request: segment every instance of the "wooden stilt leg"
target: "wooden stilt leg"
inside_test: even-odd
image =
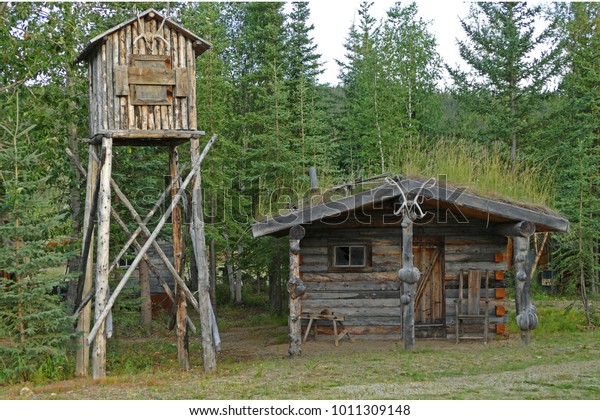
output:
[[[176,293],[176,325],[178,357],[179,363],[183,370],[190,370],[188,347],[186,322],[187,314],[187,308],[186,299],[184,293]],[[183,255],[182,218],[182,210],[180,206],[176,206],[172,213],[173,243],[174,256],[173,261],[175,269],[181,277],[183,274]],[[171,177],[176,177],[178,172],[178,155],[176,147],[171,147],[169,155],[170,159],[170,171]],[[179,191],[180,182],[178,181],[172,184],[171,196],[172,195],[173,200]]]
[[[95,292],[95,318],[99,319],[107,303],[108,289],[109,250],[111,194],[110,183],[112,167],[112,138],[103,138],[102,143],[102,156],[100,166],[100,186],[98,202],[97,256],[96,261]],[[93,379],[100,379],[106,377],[106,326],[105,321],[103,321],[94,340],[93,347],[92,357]]]
[[[138,252],[143,254],[143,259],[146,264],[148,269],[152,272],[171,301],[175,303],[174,295],[167,283],[161,276],[156,266],[151,262],[146,253],[141,252],[142,247],[136,239],[137,235],[143,230],[141,226],[137,228],[136,232],[132,233],[111,205],[111,215],[129,239],[125,246],[117,255],[109,268],[109,273],[111,273],[124,253],[129,249],[130,245],[134,246]],[[167,192],[170,193],[170,186],[167,191],[163,193],[146,218],[141,224],[145,226],[158,209],[164,200]],[[194,334],[196,332],[196,328],[188,315],[187,320],[187,325]],[[96,171],[99,160],[95,152],[91,151],[90,161],[95,160]],[[87,178],[87,173],[80,164],[77,167],[83,176]],[[80,308],[75,312],[75,316],[79,316],[82,309]],[[87,269],[85,273],[91,273],[91,269]],[[89,291],[82,296],[89,296]],[[88,326],[85,336],[90,331]],[[66,153],[72,154],[68,148]],[[91,214],[87,209],[85,214]],[[115,193],[118,193],[118,189],[115,188]],[[127,208],[127,201],[124,202]],[[87,298],[87,303],[91,300]],[[178,178],[181,173],[179,171]],[[142,269],[140,263],[140,271]],[[111,185],[116,185],[111,182]]]
[[[201,175],[200,167],[198,168],[194,180],[194,184],[192,192],[192,228],[190,232],[193,237],[194,256],[196,260],[198,272],[198,298],[201,328],[204,368],[204,372],[212,372],[216,370],[216,355],[213,329],[217,325],[213,325],[212,308],[210,300],[209,270],[206,255],[206,246],[204,232],[204,226],[202,204]],[[194,167],[200,158],[199,153],[199,140],[195,138],[191,140],[191,154]]]
[[[85,340],[90,329],[91,313],[91,303],[87,303],[82,310],[77,325],[77,331],[80,335],[77,340],[78,342],[78,348],[76,354],[76,363],[75,376],[87,376],[89,369],[89,353],[90,349]],[[88,165],[88,170],[83,227],[83,232],[89,232],[89,225],[95,223],[91,216],[91,208],[94,194],[98,191],[93,191],[97,183],[98,171],[98,164],[92,156],[92,149],[96,146],[90,145],[90,149]],[[88,253],[84,282],[82,293],[85,297],[90,291],[93,283],[93,264],[94,260],[93,253],[93,229],[90,239],[83,239],[90,241],[90,247]]]

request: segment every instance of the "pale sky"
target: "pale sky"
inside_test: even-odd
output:
[[[361,0],[309,0],[311,12],[310,21],[316,27],[312,33],[326,71],[320,76],[320,82],[334,85],[338,84],[338,76],[339,70],[335,60],[343,60],[345,51],[343,45],[354,18],[358,24],[358,10]],[[436,38],[438,45],[438,51],[446,64],[454,66],[461,61],[455,39],[464,37],[459,18],[464,18],[468,14],[469,2],[454,0],[417,0],[417,4],[420,16],[426,21],[433,21],[429,28]],[[385,18],[386,12],[396,1],[390,0],[373,0],[374,4],[370,9],[372,16],[379,21]]]

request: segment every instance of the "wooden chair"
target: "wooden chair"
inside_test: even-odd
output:
[[[480,270],[469,270],[467,281],[467,300],[464,299],[464,272],[461,270],[459,274],[459,293],[455,303],[456,305],[456,321],[455,325],[456,331],[456,343],[459,343],[460,339],[482,339],[486,345],[488,341],[489,319],[489,305],[490,301],[488,292],[489,288],[488,270],[485,271],[484,286],[483,291],[481,288],[481,274]],[[464,335],[464,325],[465,321],[483,321],[483,330],[481,335],[477,334]]]

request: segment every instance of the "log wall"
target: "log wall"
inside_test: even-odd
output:
[[[165,25],[156,33],[170,42],[170,50],[162,40],[157,39],[151,48],[143,39],[133,42],[143,32],[153,33],[161,24],[147,15],[140,19],[141,26],[135,21],[108,35],[103,43],[98,46],[88,59],[89,81],[89,116],[90,138],[101,132],[113,130],[197,130],[196,116],[195,77],[196,56],[193,47],[194,41]],[[174,93],[175,86],[169,87],[167,93],[170,103],[162,105],[134,105],[133,97],[134,93],[133,84],[124,86],[122,82],[123,75],[120,71],[130,65],[133,55],[168,56],[167,69],[188,69],[178,73],[179,92],[187,91],[186,97]]]
[[[326,308],[345,317],[344,325],[352,334],[401,334],[401,308],[400,304],[401,284],[396,273],[401,266],[401,238],[402,232],[399,221],[395,220],[384,209],[364,211],[306,226],[306,236],[301,242],[301,271],[307,290],[302,302],[302,312],[317,313]],[[506,283],[503,274],[507,268],[507,238],[490,233],[494,225],[487,225],[485,221],[474,219],[467,224],[434,222],[414,227],[415,254],[419,245],[440,244],[442,255],[441,269],[432,270],[432,281],[438,282],[435,287],[442,288],[443,310],[442,325],[417,325],[417,337],[450,336],[454,333],[455,313],[455,301],[458,296],[458,275],[461,270],[477,269],[482,271],[489,270],[490,328],[492,332],[503,332],[503,327],[495,327],[507,323],[504,307]],[[366,243],[371,246],[372,266],[351,271],[340,271],[329,266],[329,247],[337,245],[348,245]],[[317,331],[331,334],[331,327],[322,320]],[[467,325],[465,329],[482,327]],[[419,267],[422,273],[427,267]]]

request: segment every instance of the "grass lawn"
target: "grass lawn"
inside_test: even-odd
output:
[[[531,345],[523,348],[515,328],[509,335],[492,341],[487,346],[480,342],[462,342],[457,345],[451,340],[417,340],[415,351],[406,351],[400,341],[342,341],[336,349],[332,337],[320,336],[318,341],[310,340],[303,344],[303,357],[291,359],[287,357],[287,329],[280,320],[263,316],[262,322],[253,321],[250,326],[241,326],[247,311],[240,309],[219,314],[225,325],[222,329],[223,350],[218,357],[218,372],[208,375],[202,371],[202,359],[199,336],[190,339],[191,372],[181,372],[177,365],[174,334],[166,334],[162,326],[136,337],[118,335],[109,342],[108,366],[109,376],[106,380],[76,379],[41,385],[26,384],[34,392],[33,399],[600,399],[600,330],[583,329],[571,323],[568,331],[552,331],[552,326],[570,314],[552,304],[540,306],[540,314],[546,314],[546,327],[533,332]],[[21,386],[0,387],[0,399],[18,399]]]

